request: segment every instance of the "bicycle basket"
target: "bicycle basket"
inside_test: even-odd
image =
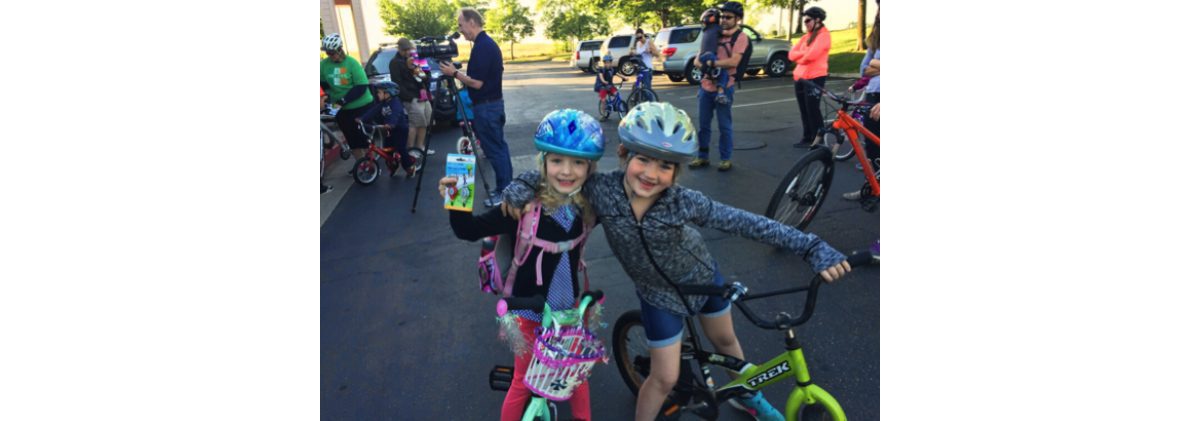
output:
[[[563,401],[569,398],[577,387],[590,376],[591,370],[595,362],[604,358],[605,350],[602,341],[586,329],[579,327],[554,328],[550,329],[539,327],[536,332],[537,337],[533,347],[533,354],[523,380],[524,384],[531,390],[548,399],[555,401]]]

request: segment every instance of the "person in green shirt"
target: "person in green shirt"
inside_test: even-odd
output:
[[[369,82],[361,65],[355,58],[347,56],[343,49],[343,42],[340,34],[335,33],[325,37],[322,41],[322,47],[327,57],[320,62],[321,86],[334,104],[341,105],[335,117],[336,124],[350,146],[355,157],[360,158],[365,156],[369,138],[359,129],[355,120],[367,110],[374,100],[369,88]]]

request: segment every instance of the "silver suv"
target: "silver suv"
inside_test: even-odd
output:
[[[601,57],[599,53],[603,40],[590,40],[578,42],[576,47],[571,65],[586,72],[595,73],[599,66],[599,62]]]
[[[654,39],[664,58],[655,57],[652,66],[655,71],[667,74],[671,81],[679,82],[686,79],[692,85],[699,84],[701,74],[700,69],[693,66],[692,62],[700,47],[701,25],[695,24],[662,29]],[[764,70],[770,77],[780,77],[795,65],[786,58],[792,45],[787,40],[763,39],[754,28],[742,24],[742,34],[748,36],[753,45],[753,52],[747,67],[746,75],[755,75]]]
[[[632,76],[636,73],[636,68],[634,63],[629,61],[632,56],[630,46],[634,35],[614,35],[605,40],[600,49],[600,56],[611,55],[615,62],[617,73],[627,77]],[[655,34],[646,32],[646,36],[651,39],[655,39]]]

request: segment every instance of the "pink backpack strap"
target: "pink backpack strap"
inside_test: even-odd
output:
[[[513,259],[505,279],[503,289],[503,297],[510,297],[519,266],[525,263],[532,248],[535,244],[537,228],[541,215],[542,207],[539,200],[534,200],[532,209],[523,215],[518,225],[515,244],[513,250]],[[540,268],[541,259],[539,254],[537,275],[538,279],[538,285],[542,284]]]

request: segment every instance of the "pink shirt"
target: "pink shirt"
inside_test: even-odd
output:
[[[731,37],[722,33],[722,37],[718,39],[717,54],[717,59],[722,60],[731,57],[731,55],[727,48],[729,44]],[[744,54],[749,42],[749,33],[743,32],[733,44],[731,47],[733,53],[740,53]],[[708,92],[716,92],[715,82],[707,78],[701,78],[701,88]],[[726,87],[731,87],[735,85],[735,81],[733,73],[736,72],[738,62],[724,68],[730,73],[729,81]]]
[[[831,36],[826,28],[822,28],[817,31],[816,39],[809,46],[808,41],[811,34],[806,34],[798,40],[788,53],[789,60],[797,64],[792,75],[795,81],[802,79],[812,79],[828,75],[828,58],[831,45]]]

